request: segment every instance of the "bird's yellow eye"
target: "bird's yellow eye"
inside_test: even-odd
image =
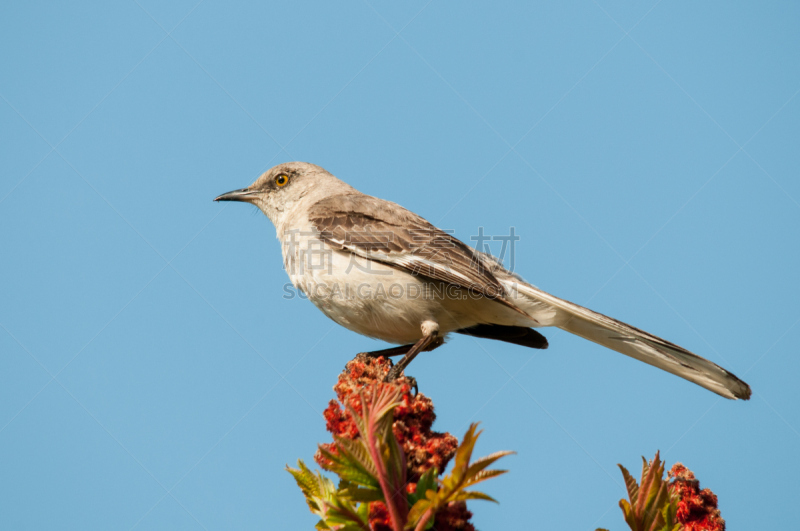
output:
[[[280,174],[275,178],[275,182],[277,186],[281,187],[287,184],[288,182],[288,176],[284,174]]]

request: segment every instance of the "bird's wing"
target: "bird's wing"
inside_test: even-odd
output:
[[[517,279],[512,280],[513,288],[504,279],[507,289],[512,292],[511,297],[519,293],[537,303],[543,303],[554,308],[559,315],[554,324],[560,328],[611,349],[667,371],[699,385],[729,399],[749,399],[751,395],[751,388],[736,376],[720,366],[681,347],[649,333],[607,316],[554,296]],[[520,299],[513,298],[519,304]]]
[[[504,288],[485,264],[481,255],[453,236],[435,227],[426,220],[394,203],[361,194],[345,194],[332,196],[319,201],[310,208],[309,219],[323,241],[336,250],[347,251],[362,257],[389,265],[414,275],[457,286],[499,301],[518,311],[516,307],[504,300]]]

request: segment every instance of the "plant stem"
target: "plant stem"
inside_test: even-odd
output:
[[[377,396],[373,394],[372,404],[367,408],[362,394],[362,403],[364,408],[366,429],[366,433],[362,435],[370,455],[376,468],[378,481],[384,494],[384,499],[388,509],[392,522],[393,527],[395,531],[403,531],[405,526],[405,520],[404,516],[400,511],[395,500],[396,496],[396,491],[389,485],[388,478],[388,474],[377,441],[377,436],[375,426],[376,419],[374,412],[376,406]]]
[[[433,515],[432,509],[428,509],[423,515],[420,519],[414,531],[424,531],[425,528],[428,522]]]

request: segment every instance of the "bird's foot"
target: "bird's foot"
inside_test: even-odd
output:
[[[395,365],[390,370],[385,377],[383,381],[386,382],[392,382],[400,378],[400,375],[402,371],[402,367]],[[411,376],[404,375],[404,377],[413,391],[413,396],[416,396],[418,393],[418,383],[415,377]]]
[[[386,382],[391,382],[397,379],[403,371],[403,367],[399,365],[394,365],[388,372],[383,381]]]
[[[407,379],[410,386],[413,390],[413,394],[412,397],[416,397],[418,393],[418,384],[416,379],[412,376],[406,376],[406,380]]]

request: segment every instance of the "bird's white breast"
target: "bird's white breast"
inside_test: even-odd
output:
[[[303,291],[320,310],[337,323],[360,334],[398,344],[414,343],[422,336],[420,327],[423,322],[432,320],[438,323],[442,334],[486,322],[501,322],[529,326],[531,322],[520,322],[521,316],[499,303],[483,298],[475,299],[465,298],[448,290],[450,286],[425,280],[393,267],[346,252],[333,249],[319,239],[314,231],[309,229],[283,235],[282,244],[285,268],[294,286]]]
[[[358,333],[393,343],[413,343],[421,336],[420,323],[436,313],[437,302],[418,297],[409,297],[408,290],[420,292],[424,289],[424,282],[413,276],[385,265],[333,249],[311,234],[295,235],[295,242],[283,242],[284,265],[293,285],[304,292],[313,303],[330,318],[339,324]]]

